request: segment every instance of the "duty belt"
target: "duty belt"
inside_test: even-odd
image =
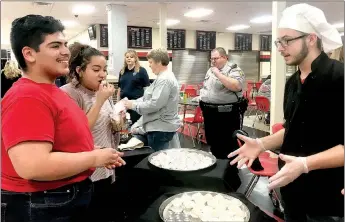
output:
[[[202,101],[200,101],[200,105],[207,108],[217,109],[219,113],[220,112],[232,112],[234,108],[238,108],[237,104],[233,103],[223,104],[214,104],[206,103]]]

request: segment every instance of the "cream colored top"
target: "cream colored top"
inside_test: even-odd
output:
[[[111,147],[115,149],[118,147],[120,140],[120,135],[118,132],[114,132],[112,128],[111,120],[110,116],[113,112],[114,105],[111,99],[110,99],[105,102],[101,108],[98,118],[95,124],[91,130],[93,137],[95,146],[104,147]],[[79,107],[87,114],[95,102],[96,100],[96,93],[86,88],[81,85],[77,85],[76,81],[71,82],[73,83],[68,83],[60,88],[67,93],[72,99],[76,101]],[[107,178],[111,176],[113,177],[113,182],[115,179],[115,175],[114,170],[110,170],[104,167],[100,168],[97,168],[91,176],[91,181],[96,181]]]

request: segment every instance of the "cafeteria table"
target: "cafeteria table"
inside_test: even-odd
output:
[[[123,151],[124,155],[122,158],[126,163],[126,165],[115,169],[116,175],[116,176],[120,176],[125,174],[125,172],[129,170],[135,166],[143,159],[155,151],[153,149],[147,146],[144,146],[144,147],[137,149],[127,151]]]
[[[155,201],[147,207],[146,211],[137,219],[132,221],[137,222],[160,222],[164,221],[160,218],[159,212],[159,208],[162,203],[167,199],[172,196],[179,193],[191,191],[196,191],[196,189],[185,188],[167,187],[163,187],[158,193],[160,193],[157,197]],[[250,212],[250,218],[249,222],[276,222],[276,220],[270,217],[266,214],[258,207],[251,203],[243,194],[239,193],[226,193],[226,194],[234,197],[237,198],[243,202],[248,208]]]
[[[246,204],[251,213],[251,217],[250,222],[271,222],[276,221],[268,216],[259,208],[255,206],[242,194],[235,192],[241,183],[238,173],[238,168],[229,166],[229,160],[224,160],[218,159],[214,166],[204,170],[189,173],[173,172],[164,171],[151,165],[148,161],[148,155],[153,151],[149,149],[143,150],[138,149],[137,152],[127,152],[127,158],[138,155],[138,156],[145,157],[134,166],[129,167],[125,172],[117,177],[117,181],[112,185],[114,186],[112,195],[115,201],[111,203],[114,207],[113,216],[113,221],[120,222],[155,222],[162,221],[159,216],[159,206],[164,200],[175,194],[188,191],[195,191],[200,190],[218,192],[228,194],[236,197]]]
[[[176,172],[172,173],[161,170],[152,166],[148,162],[148,157],[146,157],[135,166],[130,168],[120,175],[114,185],[114,198],[120,200],[121,204],[116,203],[116,221],[134,221],[143,214],[150,205],[156,201],[159,196],[163,195],[162,190],[165,187],[174,187],[180,189],[186,188],[219,192],[229,193],[237,190],[241,183],[238,173],[238,169],[235,167],[230,167],[229,160],[218,160],[214,166],[208,169],[189,173],[182,173]]]
[[[178,172],[166,171],[158,168],[152,165],[148,161],[148,156],[141,161],[133,168],[131,173],[138,179],[153,181],[158,181],[163,186],[187,187],[196,188],[202,188],[213,191],[224,191],[222,192],[236,191],[242,183],[238,174],[238,170],[236,166],[229,166],[229,160],[225,159],[217,159],[216,164],[209,168],[203,170],[192,172]]]

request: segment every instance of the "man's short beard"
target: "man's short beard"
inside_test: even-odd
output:
[[[302,49],[301,49],[300,53],[296,56],[295,56],[293,61],[290,63],[286,65],[296,65],[294,66],[300,65],[307,56],[309,54],[309,50],[305,42],[303,41]]]

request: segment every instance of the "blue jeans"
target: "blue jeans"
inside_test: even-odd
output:
[[[56,222],[87,221],[86,218],[83,218],[89,204],[90,203],[93,190],[93,185],[91,180],[87,179],[83,181],[52,190],[39,192],[26,193],[8,192],[10,191],[1,190],[1,222]]]
[[[167,149],[169,145],[169,143],[172,139],[176,132],[163,132],[156,131],[152,132],[149,132],[144,135],[137,135],[139,134],[132,135],[143,142],[146,146],[150,146],[153,150],[157,151],[165,149]]]

